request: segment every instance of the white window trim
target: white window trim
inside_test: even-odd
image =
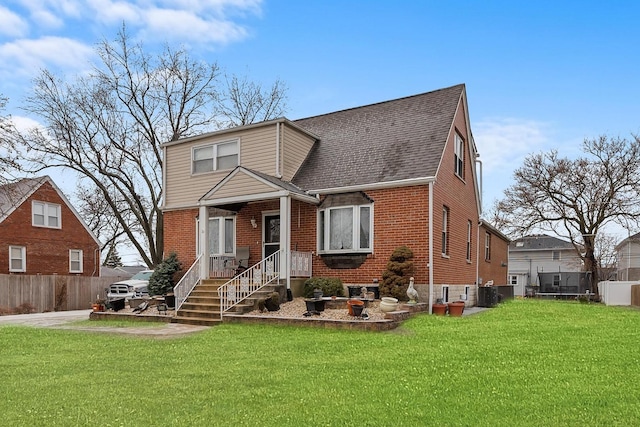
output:
[[[443,206],[442,235],[442,243],[441,247],[442,251],[442,257],[449,257],[449,241],[448,243],[449,231],[450,211],[447,206]]]
[[[221,256],[235,256],[236,246],[236,216],[216,216],[214,217],[208,217],[209,221],[215,219],[219,219],[218,229],[219,237],[219,244],[223,247],[221,252],[219,247],[214,250],[210,245],[209,249],[210,255]],[[226,238],[225,231],[225,220],[231,219],[233,222],[232,252],[224,252],[224,247]]]
[[[466,258],[467,262],[471,262],[472,260],[472,223],[469,219],[467,226],[467,243],[466,247],[467,249]]]
[[[552,261],[560,261],[561,259],[561,252],[556,250],[552,250]]]
[[[485,234],[485,261],[490,261],[491,259],[491,235],[488,231]]]
[[[214,143],[206,144],[201,145],[192,147],[191,154],[191,175],[200,175],[209,173],[218,172],[224,170],[232,170],[230,169],[219,169],[217,164],[218,160],[217,150],[218,146],[227,144],[236,143],[237,156],[238,160],[236,166],[240,165],[240,138],[237,139],[227,140]],[[195,172],[195,150],[205,149],[206,148],[212,148],[213,152],[212,163],[213,161],[213,169],[209,171]]]
[[[32,203],[32,210],[31,214],[32,220],[32,226],[36,227],[56,229],[61,229],[62,227],[61,208],[60,204],[38,201],[34,200]],[[56,208],[56,216],[58,220],[58,226],[48,226],[48,211],[50,207]],[[34,207],[37,205],[42,205],[43,208],[44,224],[35,224],[35,211]]]
[[[26,247],[22,246],[13,245],[9,246],[9,272],[26,272]],[[12,261],[16,258],[12,258],[11,254],[13,249],[18,249],[22,252],[21,253],[22,268],[18,269],[16,269],[12,268]]]
[[[441,290],[441,297],[443,301],[445,304],[449,302],[449,285],[442,285]]]
[[[464,140],[456,131],[454,141],[454,159],[455,165],[454,171],[456,175],[462,179],[464,179]]]
[[[83,251],[80,249],[70,249],[69,252],[69,272],[72,273],[83,273]],[[75,261],[79,263],[79,269],[75,270],[72,267],[74,261],[72,257],[72,254],[78,254],[78,259],[79,260]]]
[[[518,276],[516,275],[510,275],[509,278],[509,284],[512,285],[517,285],[518,283]]]
[[[374,207],[372,203],[371,204],[351,205],[335,206],[319,210],[317,213],[317,243],[318,253],[325,254],[360,253],[373,253],[374,247]],[[354,231],[352,245],[352,249],[336,249],[332,250],[328,248],[330,240],[330,227],[328,223],[324,222],[324,231],[323,240],[320,236],[321,232],[321,221],[327,221],[330,217],[330,211],[337,209],[344,209],[350,207],[353,211],[352,226]],[[360,207],[369,207],[369,248],[360,248]],[[321,242],[323,242],[325,247],[321,248]]]

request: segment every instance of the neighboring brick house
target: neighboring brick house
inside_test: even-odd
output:
[[[581,258],[572,243],[552,236],[542,234],[522,237],[511,242],[509,246],[509,265],[508,272],[510,284],[514,285],[514,295],[525,295],[527,286],[537,287],[537,293],[558,294],[573,294],[584,293],[588,286]]]
[[[249,265],[254,264],[277,251],[288,256],[280,256],[280,275],[291,289],[293,276],[315,276],[340,278],[347,284],[369,284],[380,281],[390,256],[397,247],[406,244],[414,253],[416,287],[424,301],[449,293],[451,300],[465,292],[469,304],[474,304],[478,274],[478,242],[481,204],[476,177],[476,148],[470,128],[465,85],[459,85],[427,93],[293,121],[283,118],[200,135],[164,144],[164,254],[174,251],[185,265],[193,263],[199,253],[209,253],[210,263],[199,263],[200,277],[226,275],[219,272],[236,253],[236,248],[249,248]],[[499,246],[494,252],[490,268],[493,275],[495,263],[507,259],[506,247]]]
[[[69,202],[62,192],[48,176],[36,178],[29,178],[0,186],[0,274],[48,275],[52,274],[67,275],[100,276],[100,258],[99,243],[94,235]]]

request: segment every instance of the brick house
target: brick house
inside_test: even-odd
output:
[[[100,256],[99,243],[94,235],[50,177],[46,176],[37,178],[26,178],[0,187],[0,274],[48,275],[53,274],[65,275],[100,276]]]
[[[476,159],[478,155],[470,127],[465,86],[458,85],[431,92],[293,121],[283,118],[204,134],[164,144],[164,253],[175,251],[182,262],[198,270],[197,278],[233,276],[227,267],[236,261],[236,250],[242,248],[249,253],[248,265],[260,263],[278,253],[275,263],[279,278],[295,296],[300,294],[298,277],[340,277],[345,284],[371,284],[380,279],[391,254],[398,246],[407,245],[414,253],[416,287],[423,302],[448,295],[450,299],[466,293],[469,306],[474,304],[478,277],[478,256],[485,246],[478,247],[481,203],[476,177]],[[505,244],[494,251],[495,260],[507,260]],[[261,265],[266,270],[273,269],[274,263]]]

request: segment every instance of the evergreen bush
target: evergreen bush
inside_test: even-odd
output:
[[[406,246],[400,246],[394,250],[382,276],[382,281],[379,286],[380,296],[388,296],[396,298],[401,301],[407,301],[408,299],[406,292],[408,288],[410,277],[414,275],[415,266],[412,260],[414,256],[413,251]]]
[[[177,253],[171,253],[168,257],[163,260],[155,269],[149,280],[148,290],[150,295],[165,295],[173,291],[175,284],[174,276],[182,267],[181,263],[177,258]]]
[[[313,277],[306,280],[304,284],[303,292],[304,298],[313,298],[314,289],[321,289],[324,296],[344,296],[344,289],[342,280],[338,278],[333,278]]]

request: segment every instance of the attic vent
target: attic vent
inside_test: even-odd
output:
[[[522,247],[524,246],[524,242],[520,241],[518,242],[516,242],[516,247]]]

